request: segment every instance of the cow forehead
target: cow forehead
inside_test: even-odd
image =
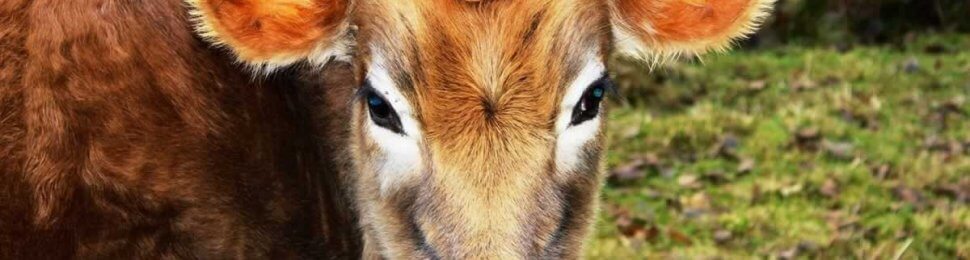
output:
[[[505,126],[527,127],[544,126],[551,122],[565,87],[588,61],[591,54],[598,57],[604,56],[609,34],[605,1],[532,0],[528,1],[498,0],[473,2],[461,0],[374,1],[361,3],[357,18],[361,23],[360,38],[369,55],[379,55],[398,88],[416,108],[417,114],[428,129],[428,135],[453,133],[459,130],[491,128]]]

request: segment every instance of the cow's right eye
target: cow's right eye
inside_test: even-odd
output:
[[[371,120],[377,125],[398,134],[404,134],[400,119],[390,103],[382,96],[372,90],[368,90],[364,98],[368,108]]]
[[[574,106],[574,108],[570,123],[571,126],[575,126],[599,116],[601,103],[605,96],[607,89],[610,88],[612,83],[607,76],[603,76],[602,78],[594,82],[586,89],[581,98]]]

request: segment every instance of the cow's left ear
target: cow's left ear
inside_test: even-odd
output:
[[[227,46],[240,61],[266,69],[285,66],[305,60],[321,65],[334,57],[346,55],[352,40],[347,39],[349,27],[348,16],[350,0],[186,0],[191,7],[191,14],[195,20],[195,27],[200,36],[217,45]]]
[[[697,55],[714,50],[719,51],[728,49],[733,41],[753,33],[771,10],[775,0],[610,0],[610,11],[616,49],[623,54],[648,61],[655,62],[682,55]]]

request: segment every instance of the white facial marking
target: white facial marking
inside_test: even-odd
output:
[[[574,80],[568,87],[567,91],[560,106],[560,114],[557,119],[556,124],[557,139],[556,154],[556,162],[558,173],[574,171],[579,162],[583,146],[597,135],[600,127],[601,115],[577,125],[570,125],[571,120],[574,107],[580,100],[590,84],[601,78],[605,70],[605,65],[595,55],[590,54],[587,63]]]
[[[407,100],[398,90],[390,75],[384,66],[384,61],[381,55],[377,52],[366,76],[372,88],[386,99],[399,116],[404,134],[399,134],[373,123],[369,113],[365,111],[367,118],[367,129],[370,136],[380,148],[383,154],[375,163],[376,167],[377,177],[380,182],[380,189],[382,197],[397,185],[417,175],[421,159],[419,144],[421,137],[421,132],[417,122],[414,117],[411,107]]]

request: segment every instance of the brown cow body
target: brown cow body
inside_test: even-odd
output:
[[[329,66],[327,82],[316,76],[278,76],[256,82],[227,56],[194,37],[182,1],[40,0],[0,0],[0,259],[63,258],[125,258],[352,257],[360,251],[351,211],[340,195],[338,170],[348,166],[327,158],[336,158],[343,152],[331,144],[347,135],[342,128],[325,122],[341,122],[353,80],[348,66]]]

